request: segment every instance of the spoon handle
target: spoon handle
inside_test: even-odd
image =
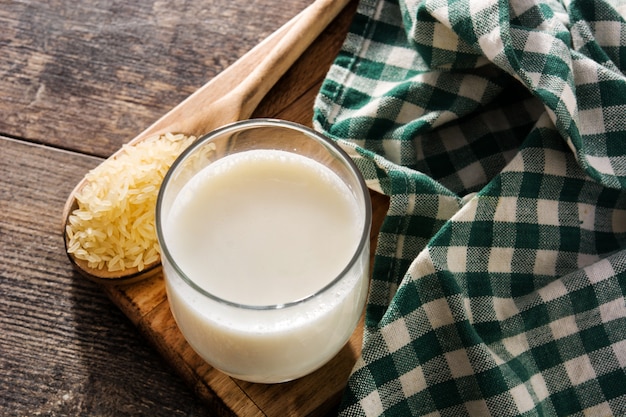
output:
[[[142,140],[148,137],[167,132],[180,132],[190,135],[200,136],[225,124],[250,117],[263,98],[275,84],[328,25],[350,1],[348,0],[316,0],[306,8],[224,71],[207,83],[136,137],[131,143]]]
[[[198,120],[198,114],[202,113],[202,109],[212,108],[212,104],[231,92],[235,86],[243,81],[247,75],[254,71],[255,66],[263,57],[267,56],[306,11],[306,8],[228,67],[198,89],[130,141],[130,145],[150,137],[168,132],[184,133],[188,135],[200,136],[207,131],[202,120]]]
[[[297,16],[299,17],[279,42],[272,50],[229,96],[231,104],[239,103],[239,119],[249,118],[262,100],[284,74],[306,50],[312,43],[349,2],[349,0],[316,0]]]

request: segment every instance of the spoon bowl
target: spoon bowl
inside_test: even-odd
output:
[[[236,121],[250,118],[257,106],[275,84],[347,4],[350,0],[315,0],[314,2],[232,65],[198,90],[127,144],[135,145],[149,138],[170,132],[199,137],[217,128]],[[87,261],[78,258],[68,251],[69,236],[65,230],[71,215],[78,207],[76,196],[89,182],[85,177],[76,186],[69,196],[63,211],[64,237],[67,254],[75,269],[86,278],[102,284],[122,284],[131,283],[157,275],[161,270],[160,260],[145,265],[141,271],[136,266],[112,272],[105,268],[101,269],[90,267]],[[118,157],[124,150],[120,149],[102,163]]]

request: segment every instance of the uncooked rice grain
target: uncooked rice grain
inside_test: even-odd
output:
[[[168,133],[163,135],[153,137],[133,145],[125,145],[119,155],[106,161],[86,175],[87,183],[76,195],[78,207],[69,217],[66,232],[68,241],[67,251],[77,258],[86,261],[90,268],[103,269],[113,272],[135,267],[140,271],[147,265],[159,261],[160,253],[155,230],[155,208],[158,191],[166,173],[178,155],[196,139],[192,136]]]

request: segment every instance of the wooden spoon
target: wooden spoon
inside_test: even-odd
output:
[[[260,102],[275,84],[347,4],[350,0],[315,0],[313,3],[220,74],[214,78],[129,142],[132,146],[151,137],[169,132],[196,136],[200,136],[226,124],[249,118]],[[81,275],[100,283],[128,283],[147,278],[160,272],[160,260],[148,265],[141,272],[135,267],[113,272],[103,269],[90,268],[87,262],[67,253],[70,260]],[[68,224],[69,215],[79,206],[75,196],[88,182],[85,177],[74,189],[69,196],[63,211],[64,225]],[[115,158],[122,152],[121,148],[108,159]],[[66,250],[70,239],[64,231]]]

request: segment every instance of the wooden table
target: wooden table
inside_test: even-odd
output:
[[[160,347],[108,298],[103,288],[77,275],[66,258],[62,238],[61,213],[68,194],[85,173],[122,146],[302,10],[309,2],[305,0],[268,0],[158,1],[154,0],[118,1],[4,1],[0,10],[0,258],[0,415],[68,415],[120,416],[129,415],[174,416],[228,415],[232,411],[218,402],[207,401],[207,396],[177,364],[166,361]],[[278,117],[310,124],[310,112],[318,86],[343,40],[356,5],[354,1],[260,105],[255,115]],[[322,408],[332,413],[334,403]],[[297,99],[299,106],[289,105]]]

